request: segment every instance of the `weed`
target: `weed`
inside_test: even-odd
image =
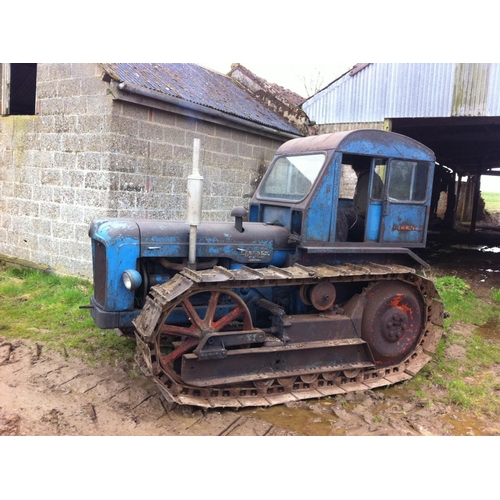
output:
[[[446,310],[450,313],[450,318],[444,321],[447,328],[455,321],[463,322],[468,324],[479,325],[486,323],[492,314],[492,309],[486,303],[480,302],[471,290],[469,285],[463,280],[457,277],[446,276],[436,279],[436,287],[445,305]]]
[[[10,338],[23,338],[41,342],[65,355],[69,353],[84,358],[92,363],[105,362],[115,362],[119,360],[132,361],[135,349],[135,345],[133,340],[118,336],[113,332],[105,332],[96,327],[87,309],[80,309],[81,305],[87,304],[92,293],[92,285],[88,282],[77,278],[60,276],[33,269],[11,267],[0,271],[0,315],[2,319],[0,329],[2,336]]]
[[[421,389],[416,391],[415,396],[420,399],[425,399],[426,397],[426,392]]]
[[[455,404],[460,406],[465,409],[470,409],[473,403],[472,396],[472,391],[471,387],[461,380],[453,380],[447,385],[448,393],[450,401]]]
[[[479,300],[465,281],[457,277],[446,276],[435,280],[436,286],[445,305],[445,309],[452,315],[444,324],[448,334],[438,344],[433,361],[429,364],[412,381],[417,392],[422,389],[424,379],[430,384],[446,389],[446,402],[476,413],[497,414],[500,410],[500,394],[496,387],[500,385],[492,374],[500,362],[500,345],[484,338],[478,334],[479,328],[498,317],[498,307]],[[453,347],[463,353],[459,358],[445,355]],[[454,329],[452,325],[456,322],[471,325],[470,329]],[[500,302],[500,291],[492,289],[492,298],[495,303]]]
[[[495,364],[500,364],[500,346],[496,343],[489,342],[477,334],[473,334],[468,344],[467,357],[468,359],[474,366],[489,367]]]

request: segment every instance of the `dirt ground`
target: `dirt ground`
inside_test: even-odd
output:
[[[132,378],[121,368],[109,367],[91,368],[76,358],[66,358],[45,349],[42,345],[0,338],[0,435],[9,436],[285,436],[299,435],[320,436],[391,436],[500,435],[500,420],[481,420],[467,413],[441,403],[440,389],[426,390],[425,400],[411,393],[404,383],[389,388],[261,409],[219,410],[204,411],[189,407],[167,409],[154,383],[142,375]],[[447,250],[431,245],[424,257],[432,264],[434,273],[464,275],[478,293],[488,294],[492,286],[500,288],[500,253],[481,250],[476,246]],[[445,353],[456,360],[465,355],[459,347],[452,346]],[[471,326],[455,325],[464,334],[472,333]],[[495,367],[493,375],[500,381],[500,367]],[[499,331],[494,334],[500,342]]]

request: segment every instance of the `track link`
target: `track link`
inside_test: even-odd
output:
[[[166,283],[152,288],[141,313],[134,322],[137,347],[136,359],[143,372],[154,379],[167,402],[208,408],[219,407],[234,407],[267,406],[388,386],[412,378],[431,358],[442,335],[443,307],[432,281],[416,274],[414,270],[403,266],[364,263],[358,264],[305,266],[298,264],[288,268],[271,267],[260,269],[242,268],[235,271],[219,267],[203,271],[183,270]],[[175,305],[194,292],[217,288],[222,291],[245,287],[294,286],[314,284],[326,279],[333,283],[346,282],[369,282],[367,289],[381,281],[394,280],[410,284],[419,292],[424,305],[424,325],[415,348],[401,363],[381,368],[370,366],[345,366],[340,370],[289,376],[275,379],[259,380],[257,375],[254,382],[210,387],[196,387],[184,383],[174,371],[165,369],[159,362],[154,342],[161,333],[164,322]]]

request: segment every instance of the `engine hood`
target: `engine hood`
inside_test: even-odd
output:
[[[288,252],[293,249],[293,245],[288,243],[289,231],[283,227],[262,223],[244,223],[243,232],[239,232],[231,222],[206,222],[199,225],[197,231],[197,258],[228,258],[240,263],[268,263],[274,260],[277,252]],[[118,245],[139,245],[139,257],[187,258],[189,250],[189,236],[190,226],[184,222],[134,219],[107,219],[93,222],[90,227],[89,234],[91,238],[99,241],[107,247]]]

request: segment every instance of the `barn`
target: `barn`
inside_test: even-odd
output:
[[[303,103],[302,107],[311,121],[316,123],[319,131],[323,133],[356,128],[373,128],[393,131],[414,138],[434,150],[439,167],[441,189],[447,193],[445,218],[450,224],[466,222],[471,232],[475,231],[481,187],[486,191],[492,176],[500,176],[500,63],[359,63]]]
[[[305,115],[292,104],[303,98],[265,82],[238,64],[232,67],[233,76],[221,74],[195,64],[135,63],[1,63],[0,68],[2,82],[0,128],[0,253],[42,265],[64,273],[91,277],[91,256],[88,229],[91,220],[104,217],[125,217],[185,220],[186,179],[192,168],[194,139],[200,139],[200,171],[204,179],[204,220],[228,220],[233,207],[247,201],[278,146],[288,139],[303,135]]]

